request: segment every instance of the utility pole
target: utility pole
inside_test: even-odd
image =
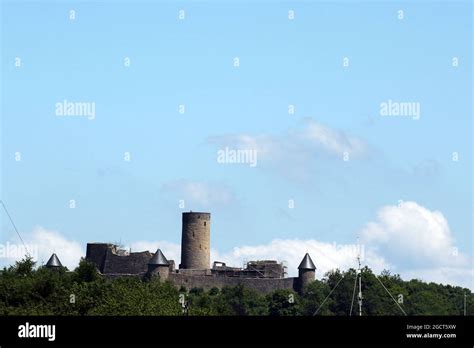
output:
[[[358,299],[359,307],[359,316],[362,316],[362,295],[361,280],[362,276],[361,271],[360,254],[360,250],[359,249],[359,254],[357,258],[358,262],[358,269],[359,285]]]
[[[359,315],[360,316],[362,316],[362,288],[361,286],[362,282],[361,263],[360,259],[361,255],[360,251],[361,247],[360,248],[359,238],[357,238],[357,242],[358,252],[357,256],[358,266],[357,273],[359,290],[358,293]]]
[[[464,294],[464,316],[466,316],[466,296],[467,296],[465,292]]]

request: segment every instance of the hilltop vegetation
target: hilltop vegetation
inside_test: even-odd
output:
[[[72,273],[63,268],[55,271],[44,267],[36,267],[32,259],[27,258],[3,270],[0,276],[0,315],[163,315],[168,316],[183,315],[183,309],[179,298],[187,300],[188,315],[266,315],[279,316],[312,315],[317,311],[317,315],[349,315],[353,297],[355,270],[351,269],[345,272],[337,270],[328,274],[322,281],[317,280],[309,285],[303,297],[290,290],[277,290],[267,295],[263,295],[241,286],[210,290],[194,289],[188,292],[183,289],[177,289],[169,282],[160,283],[158,279],[143,281],[137,278],[128,278],[105,279],[97,273],[93,265],[83,260]],[[423,282],[416,280],[404,281],[397,275],[393,275],[386,271],[378,276],[383,286],[372,271],[367,267],[362,270],[364,299],[363,306],[363,315],[403,315],[402,311],[394,301],[395,299],[408,315],[463,315],[464,294],[467,294],[467,315],[474,315],[473,297],[470,289]],[[353,316],[357,310],[357,299],[354,300]],[[389,290],[394,299],[384,290],[383,285]],[[338,282],[338,287],[327,297]]]

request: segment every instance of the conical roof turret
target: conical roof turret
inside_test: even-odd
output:
[[[307,252],[306,254],[298,267],[298,269],[309,270],[316,270],[316,268],[309,254]]]
[[[156,265],[169,266],[169,262],[168,261],[160,249],[158,249],[154,255],[150,260],[148,264],[151,265]]]
[[[46,264],[46,267],[51,268],[58,267],[62,267],[62,265],[58,257],[54,252]]]

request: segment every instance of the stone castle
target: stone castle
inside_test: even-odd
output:
[[[291,289],[303,294],[306,285],[315,280],[315,272],[316,268],[308,253],[304,257],[298,268],[298,277],[287,277],[283,264],[273,260],[255,261],[249,261],[243,268],[237,267],[229,267],[224,262],[214,261],[211,268],[210,259],[210,232],[211,218],[210,213],[198,212],[184,212],[182,216],[181,262],[176,269],[174,260],[168,260],[160,249],[153,254],[148,251],[140,252],[129,252],[119,249],[115,244],[101,243],[87,243],[86,260],[94,263],[101,274],[108,277],[128,276],[151,277],[158,277],[162,281],[168,280],[178,287],[182,286],[187,289],[198,288],[208,290],[214,287],[235,286],[240,284],[263,293],[267,293],[277,289]],[[50,266],[61,264],[56,258]]]

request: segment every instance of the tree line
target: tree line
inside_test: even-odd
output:
[[[0,315],[102,315],[109,316],[134,315],[169,316],[188,315],[221,316],[306,316],[315,315],[336,316],[358,315],[357,294],[354,290],[356,270],[352,269],[345,271],[337,270],[327,273],[322,280],[316,280],[307,286],[303,296],[289,289],[280,289],[267,294],[262,294],[243,286],[216,288],[206,291],[197,287],[188,291],[183,288],[178,289],[171,282],[161,282],[156,278],[142,280],[137,277],[118,277],[111,280],[100,275],[93,264],[82,259],[77,268],[70,272],[66,268],[50,269],[43,266],[37,267],[32,259],[27,257],[0,272]],[[474,315],[472,292],[468,289],[457,286],[428,283],[417,280],[406,281],[388,271],[376,275],[367,266],[362,271],[362,289],[363,297],[362,316],[403,315],[402,309],[407,315],[463,315],[466,300],[466,315]]]

